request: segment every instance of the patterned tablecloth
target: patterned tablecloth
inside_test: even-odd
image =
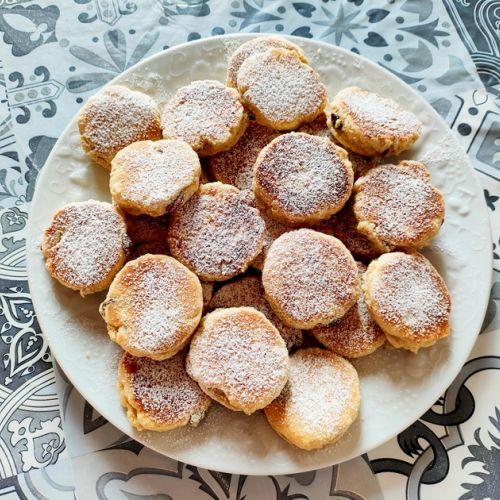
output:
[[[290,2],[281,0],[47,0],[0,0],[0,161],[0,347],[2,358],[0,370],[0,498],[93,499],[301,499],[347,498],[500,499],[500,316],[496,315],[500,289],[500,219],[497,215],[500,204],[500,8],[499,0],[314,0]],[[25,257],[25,228],[37,176],[61,131],[88,97],[125,69],[149,55],[179,43],[213,35],[238,32],[275,32],[319,39],[359,53],[391,71],[424,96],[457,134],[479,174],[491,216],[493,232],[494,280],[486,318],[473,353],[454,383],[429,411],[396,438],[363,457],[335,467],[292,476],[274,477],[245,477],[204,470],[160,456],[124,436],[91,408],[55,367],[33,311],[27,283]]]

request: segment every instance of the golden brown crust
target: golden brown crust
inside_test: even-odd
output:
[[[284,38],[276,36],[257,37],[244,43],[233,52],[228,62],[226,86],[237,88],[237,74],[243,62],[249,57],[256,54],[265,52],[271,48],[281,48],[294,52],[301,61],[307,64],[308,61],[306,56],[300,47]]]
[[[218,309],[204,317],[200,326],[192,339],[186,365],[187,372],[209,396],[230,409],[250,414],[266,406],[279,395],[285,384],[288,376],[288,353],[285,344],[278,331],[262,313],[251,307]]]
[[[78,120],[82,149],[97,163],[108,169],[112,160],[116,153],[133,142],[147,140],[157,140],[161,138],[161,131],[159,111],[154,100],[144,94],[119,85],[114,85],[105,88],[100,92],[90,98],[82,108],[78,116]]]
[[[295,328],[310,329],[316,326],[326,324],[342,317],[356,301],[359,294],[360,282],[356,264],[350,253],[340,241],[333,237],[310,229],[300,229],[283,234],[272,244],[265,261],[262,277],[266,297],[275,312],[285,324]]]
[[[201,319],[203,303],[201,284],[196,276],[178,261],[168,256],[147,254],[129,263],[118,273],[110,287],[105,301],[101,305],[100,312],[106,322],[109,336],[126,351],[136,356],[143,356],[158,360],[166,359],[174,355],[186,345]]]
[[[272,428],[283,438],[293,445],[306,450],[318,449],[335,442],[342,437],[358,416],[360,401],[359,379],[356,370],[348,361],[328,351],[318,348],[311,348],[298,351],[291,356],[289,380],[280,396],[268,406],[264,410],[267,419]]]
[[[327,103],[327,93],[326,88],[321,82],[318,74],[309,66],[301,61],[294,52],[282,49],[271,49],[265,52],[248,57],[242,64],[237,77],[237,86],[246,107],[254,114],[255,118],[260,124],[279,130],[292,130],[298,127],[301,123],[312,121],[324,110]]]
[[[240,307],[252,307],[263,313],[266,317],[277,329],[284,340],[288,350],[296,348],[302,344],[303,336],[301,330],[289,327],[282,322],[274,313],[271,307],[265,298],[264,294],[264,290],[260,276],[252,275],[245,275],[234,280],[224,284],[215,293],[209,305],[210,310],[221,308]]]
[[[342,318],[325,326],[314,328],[311,333],[324,347],[340,356],[348,358],[358,358],[371,354],[385,343],[385,337],[383,332],[370,315],[365,304],[364,295],[360,293],[356,304],[350,308]],[[358,268],[361,279],[367,267],[358,262]]]
[[[234,89],[226,87],[218,81],[212,80],[199,80],[179,89],[164,107],[161,117],[164,139],[179,139],[186,142],[201,156],[209,156],[229,149],[235,144],[246,130],[248,123],[248,116],[242,105],[238,92]]]
[[[429,173],[424,164],[416,161],[401,161],[397,166],[388,164],[376,167],[355,182],[354,189],[355,195],[354,212],[358,221],[357,230],[368,237],[378,251],[382,253],[398,248],[409,249],[421,248],[429,243],[439,230],[443,222],[445,209],[443,196],[439,190],[432,186]]]
[[[285,224],[294,225],[313,224],[327,219],[340,210],[348,200],[352,190],[353,180],[353,172],[345,150],[335,145],[327,138],[293,132],[277,137],[260,152],[254,167],[254,190],[257,200],[265,206],[272,217]]]
[[[89,201],[71,203],[56,211],[49,226],[45,229],[41,249],[46,261],[46,267],[50,275],[63,285],[73,290],[77,290],[83,295],[99,292],[107,288],[124,263],[130,246],[130,241],[126,233],[126,226],[124,220],[111,204],[90,200]]]
[[[197,193],[184,205],[173,212],[168,233],[168,241],[171,254],[196,273],[202,279],[208,281],[223,281],[245,271],[252,261],[262,251],[265,225],[257,210],[246,203],[239,190],[232,186],[217,182],[202,185]]]
[[[451,332],[449,320],[451,305],[450,296],[444,281],[429,261],[419,253],[406,254],[399,252],[385,254],[371,262],[365,275],[363,288],[366,305],[372,316],[385,333],[389,342],[396,347],[401,347],[416,352],[422,347],[428,347]]]
[[[422,126],[415,115],[402,109],[396,102],[391,99],[381,97],[374,93],[355,87],[349,87],[340,91],[330,104],[331,110],[331,130],[334,137],[348,149],[365,156],[395,155],[409,148],[419,137]]]
[[[186,202],[198,189],[201,170],[200,162],[198,156],[187,143],[177,140],[138,141],[119,151],[111,162],[110,189],[113,200],[124,212],[134,215],[139,215],[143,214],[155,217],[161,216]]]
[[[118,368],[118,389],[122,406],[126,408],[128,417],[133,426],[139,430],[151,430],[160,432],[169,430],[190,424],[196,426],[202,420],[212,401],[187,374],[185,368],[186,351],[181,351],[171,358],[161,361],[135,357],[126,352],[122,355]]]

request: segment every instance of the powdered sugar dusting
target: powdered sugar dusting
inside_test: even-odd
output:
[[[199,190],[188,202],[173,213],[168,238],[171,254],[183,262],[202,278],[208,280],[224,280],[244,271],[262,248],[264,228],[264,223],[256,209],[251,207],[242,199],[238,190],[232,186],[217,183],[203,184]]]
[[[115,266],[125,259],[125,250],[128,244],[125,223],[113,206],[107,203],[90,200],[85,202],[72,203],[57,211],[50,225],[45,232],[42,247],[50,272],[70,286],[79,289],[95,285],[106,279]]]
[[[342,318],[327,325],[313,329],[311,332],[318,341],[328,349],[341,356],[351,358],[356,358],[370,354],[385,342],[385,337],[382,331],[374,321],[368,311],[366,305],[363,294],[360,293],[357,303],[349,309],[349,310]],[[358,267],[361,277],[366,269],[366,267],[358,262]]]
[[[271,307],[264,296],[264,289],[260,277],[253,275],[247,275],[223,285],[214,295],[209,306],[210,309],[238,307],[246,306],[254,308],[263,313],[271,322],[276,327],[286,343],[288,350],[300,346],[302,342],[302,332],[297,329],[289,327],[282,322],[274,313]]]
[[[413,337],[425,337],[448,323],[451,305],[450,297],[444,282],[432,265],[426,258],[419,254],[404,254],[399,252],[384,255],[372,264],[379,269],[369,288],[369,294],[379,315],[386,321],[396,326],[410,329]]]
[[[356,193],[355,198],[354,211],[359,222],[364,221],[374,224],[373,232],[384,242],[396,246],[416,246],[427,242],[428,238],[434,236],[444,216],[444,204],[441,194],[431,185],[429,177],[424,177],[414,170],[418,168],[423,169],[427,172],[424,165],[418,162],[402,162],[397,166],[388,164],[374,168],[368,174],[356,181],[354,189]]]
[[[208,162],[211,172],[216,179],[221,182],[233,185],[242,190],[252,190],[254,164],[261,149],[274,139],[279,133],[252,120],[244,134],[234,146],[227,151],[209,157]]]
[[[405,137],[412,134],[419,134],[421,129],[421,125],[416,116],[409,112],[402,109],[396,102],[391,99],[381,97],[374,93],[357,88],[350,87],[341,91],[334,99],[334,103],[338,101],[340,105],[344,104],[347,108],[348,113],[358,126],[367,132],[367,134],[387,135],[389,132],[392,136],[399,137]]]
[[[110,185],[112,194],[117,203],[125,207],[131,204],[138,205],[144,214],[152,211],[151,215],[159,215],[158,211],[166,212],[170,209],[184,190],[192,185],[199,177],[201,169],[198,157],[194,151],[183,141],[173,140],[161,140],[159,141],[145,141],[132,144],[119,152],[112,161],[112,168]]]
[[[254,308],[241,308],[219,309],[207,315],[192,341],[187,364],[188,373],[204,387],[213,391],[221,391],[232,404],[250,412],[261,402],[260,408],[266,405],[279,394],[286,382],[288,371],[288,354],[284,343],[276,330],[265,317]]]
[[[128,353],[124,353],[121,362],[121,366],[126,378],[126,384],[130,386],[134,399],[131,403],[159,425],[172,425],[179,424],[189,418],[194,425],[197,424],[210,404],[210,399],[188,375],[185,370],[185,352],[183,351],[166,360],[158,361],[143,357],[139,358],[132,356]]]
[[[88,100],[86,104],[82,109],[79,120],[80,132],[90,144],[92,150],[106,154],[113,153],[134,142],[149,139],[156,139],[161,137],[159,114],[155,101],[141,92],[133,91],[121,86],[110,86]]]
[[[293,320],[321,323],[327,323],[343,315],[346,309],[353,305],[359,293],[359,278],[356,264],[349,252],[340,241],[330,236],[308,229],[301,229],[283,234],[272,244],[265,262],[263,273],[263,283],[267,297],[280,306]]]
[[[105,318],[119,316],[118,324],[107,324],[116,330],[118,335],[126,334],[126,345],[133,349],[151,355],[158,355],[181,346],[185,340],[195,329],[200,319],[202,300],[201,286],[194,276],[183,266],[170,257],[147,255],[128,263],[114,281],[104,302]],[[113,314],[105,310],[112,308]]]
[[[296,55],[289,51],[281,49],[272,49],[264,53],[251,56],[243,62],[237,76],[237,84],[244,101],[252,111],[257,112],[280,127],[287,128],[293,128],[302,122],[312,120],[325,108],[327,97],[327,92],[318,75],[313,69],[299,60]]]
[[[303,124],[295,131],[327,138],[331,140],[336,145],[346,150],[354,172],[354,178],[364,175],[372,168],[379,163],[379,158],[375,157],[366,157],[353,152],[347,149],[332,136],[331,131],[328,124],[329,120],[325,111],[311,122]]]
[[[177,138],[185,141],[196,151],[203,150],[207,145],[212,146],[222,143],[231,142],[236,134],[246,121],[246,114],[240,101],[238,93],[233,89],[228,88],[216,80],[199,80],[179,89],[172,99],[166,104],[162,112],[162,118],[163,136],[167,139]]]
[[[291,219],[305,216],[326,218],[340,209],[350,196],[353,179],[353,172],[349,161],[341,156],[335,145],[327,139],[302,133],[291,133],[282,135],[272,141],[260,154],[255,167],[255,176],[256,194],[263,202],[280,211],[285,212]]]
[[[227,77],[227,85],[233,87],[237,87],[237,78],[238,72],[242,64],[248,57],[265,52],[271,48],[281,48],[293,51],[302,61],[308,63],[305,55],[299,47],[284,38],[273,36],[266,37],[260,37],[249,41],[243,44],[233,52],[228,62]]]
[[[299,434],[304,441],[302,444],[310,444],[317,443],[322,445],[331,440],[335,440],[343,434],[356,418],[359,405],[359,382],[355,369],[344,359],[317,348],[299,351],[290,357],[289,380],[283,392],[269,408],[271,412],[276,411],[279,415],[279,430],[287,435],[284,430],[288,428],[292,433]],[[268,418],[270,413],[266,410]]]

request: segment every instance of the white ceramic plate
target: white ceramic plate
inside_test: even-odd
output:
[[[185,428],[163,433],[138,432],[130,425],[120,404],[115,385],[119,348],[109,340],[97,307],[105,295],[99,294],[82,299],[78,294],[62,287],[49,277],[39,250],[42,231],[48,225],[55,210],[69,202],[90,199],[109,200],[108,174],[103,168],[91,163],[81,152],[75,119],[71,122],[56,144],[39,178],[30,216],[28,262],[30,288],[37,315],[54,356],[77,390],[109,421],[128,435],[158,452],[188,463],[214,470],[246,474],[285,474],[320,468],[355,457],[372,449],[394,436],[423,414],[449,385],[465,361],[473,345],[485,312],[491,280],[491,248],[488,217],[481,190],[466,156],[455,137],[430,106],[408,86],[385,70],[357,55],[323,43],[297,38],[295,42],[302,46],[327,86],[331,97],[343,87],[357,85],[395,99],[405,108],[414,112],[424,124],[424,132],[414,148],[404,156],[425,161],[431,172],[433,181],[444,193],[446,200],[446,220],[432,247],[425,252],[446,280],[453,299],[451,337],[415,355],[405,351],[380,351],[356,364],[361,377],[362,401],[360,416],[348,433],[335,445],[313,452],[302,451],[286,443],[269,428],[262,414],[247,416],[214,405],[203,423],[196,429]],[[180,87],[198,79],[225,79],[225,69],[228,53],[253,35],[234,35],[201,40],[182,45],[158,54],[131,68],[113,81],[147,93],[161,104]]]

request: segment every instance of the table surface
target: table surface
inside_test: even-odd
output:
[[[391,0],[387,1],[343,0],[292,2],[281,0],[236,0],[229,2],[214,0],[72,0],[30,1],[0,0],[0,160],[0,352],[3,362],[0,367],[0,498],[99,499],[253,499],[330,498],[369,499],[500,498],[500,316],[496,315],[500,291],[500,218],[495,210],[500,206],[500,6],[498,0]],[[291,476],[269,477],[245,477],[204,470],[157,455],[121,434],[87,404],[54,365],[33,311],[26,278],[25,227],[38,173],[59,135],[87,98],[126,68],[150,54],[180,43],[214,35],[237,32],[274,32],[318,39],[357,52],[390,70],[425,97],[460,138],[479,176],[490,212],[493,235],[494,273],[490,301],[481,333],[468,362],[448,390],[429,411],[396,438],[364,456],[338,466]]]

